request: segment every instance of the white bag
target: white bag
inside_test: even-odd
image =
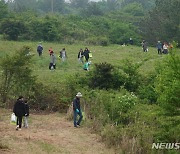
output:
[[[14,113],[12,113],[11,116],[11,123],[16,123],[16,117]]]

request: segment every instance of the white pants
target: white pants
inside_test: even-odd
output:
[[[28,116],[24,116],[24,127],[28,128]]]

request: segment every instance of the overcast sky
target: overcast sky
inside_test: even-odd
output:
[[[89,0],[92,1],[97,2],[102,0]],[[68,2],[70,0],[64,0]]]

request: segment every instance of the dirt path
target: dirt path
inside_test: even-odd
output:
[[[20,131],[15,131],[15,125],[10,124],[10,116],[11,112],[9,111],[0,109],[0,154],[58,154],[112,154],[115,152],[111,149],[109,149],[100,141],[100,137],[97,135],[89,133],[91,132],[86,128],[74,128],[71,122],[67,121],[63,116],[57,113],[52,114],[44,115],[31,114],[29,124],[30,125],[28,129],[24,128]]]

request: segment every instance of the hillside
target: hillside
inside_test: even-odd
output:
[[[15,125],[10,124],[10,117],[11,111],[7,110],[0,109],[0,153],[3,154],[45,154],[45,153],[49,154],[53,154],[57,153],[66,154],[76,153],[83,154],[111,154],[116,153],[112,149],[108,149],[101,141],[101,139],[98,135],[92,134],[88,128],[74,128],[72,122],[68,122],[63,115],[57,113],[47,114],[43,113],[39,114],[34,113],[30,115],[30,121],[29,125],[30,125],[28,129],[24,128],[20,131],[15,131]]]

